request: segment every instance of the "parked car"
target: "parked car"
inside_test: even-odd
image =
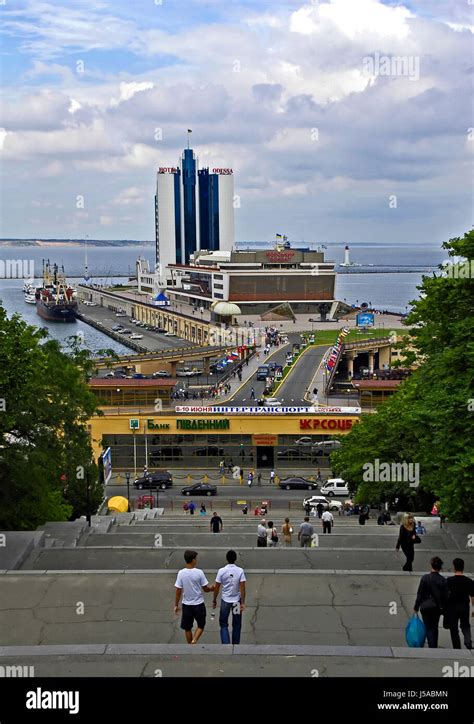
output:
[[[209,445],[204,447],[198,448],[192,453],[196,456],[224,456],[224,449],[217,446]]]
[[[112,371],[108,371],[104,376],[104,378],[113,378],[115,377],[115,373]]]
[[[132,333],[130,337],[131,340],[139,340],[143,339],[143,335],[135,333]]]
[[[147,375],[146,375],[142,373],[134,373],[132,376],[132,378],[137,379],[147,379]],[[133,338],[133,334],[132,337],[130,338]]]
[[[337,495],[341,495],[346,497],[349,495],[349,491],[347,483],[342,479],[334,478],[336,479],[328,479],[321,488],[321,493],[330,497]]]
[[[122,311],[115,313],[116,318],[117,317],[125,317],[127,316],[126,312]]]
[[[197,374],[195,370],[188,368],[181,368],[183,369],[178,369],[176,372],[176,376],[179,377],[192,377],[196,375]]]
[[[164,336],[170,337],[174,337],[177,335],[173,332],[165,332],[165,335]]]
[[[129,329],[122,329],[120,333],[120,334],[125,335],[131,335],[132,333],[133,332]]]
[[[152,375],[153,378],[168,378],[172,377],[171,373],[167,371],[163,370],[161,370],[154,372]]]
[[[191,496],[202,495],[211,496],[217,494],[217,487],[206,483],[196,483],[196,484],[182,488],[181,495]]]
[[[314,445],[313,444],[313,438],[309,436],[304,436],[299,438],[295,441],[295,445],[308,446]]]
[[[133,484],[135,488],[139,489],[148,488],[154,488],[158,487],[164,490],[164,489],[172,487],[173,483],[173,479],[172,474],[167,471],[160,470],[136,479]]]
[[[295,489],[300,489],[315,490],[318,488],[318,484],[314,481],[298,476],[291,476],[280,479],[279,486],[280,488],[288,490]]]
[[[317,496],[312,496],[303,500],[303,507],[304,509],[309,502],[310,507],[313,508],[317,506],[320,501],[323,505],[325,510],[334,510],[339,511],[343,506],[343,502],[334,500],[330,500],[320,495]]]
[[[121,332],[119,331],[123,330],[123,326],[119,324],[112,326],[112,331]]]

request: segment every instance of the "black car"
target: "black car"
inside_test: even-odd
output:
[[[197,483],[190,486],[185,487],[181,490],[182,495],[190,496],[201,495],[211,496],[217,494],[217,487],[206,483]]]
[[[280,488],[288,490],[295,489],[300,489],[315,490],[318,488],[318,484],[314,481],[302,477],[296,476],[290,476],[285,478],[280,479],[279,486]]]
[[[192,453],[197,456],[224,456],[224,449],[213,445],[209,445],[204,447],[198,448]]]
[[[159,487],[163,490],[173,486],[173,479],[172,474],[167,471],[157,471],[136,479],[133,484],[135,488],[139,489],[148,488],[155,488]]]

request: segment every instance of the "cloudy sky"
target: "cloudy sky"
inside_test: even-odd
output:
[[[434,243],[462,234],[471,226],[473,121],[470,115],[473,6],[466,0],[245,0],[8,0],[0,7],[3,29],[2,51],[4,102],[0,133],[2,161],[2,237],[154,239],[154,183],[158,165],[176,165],[189,127],[200,165],[233,166],[235,176],[237,240],[271,239],[276,231],[298,241]]]

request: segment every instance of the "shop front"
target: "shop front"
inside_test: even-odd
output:
[[[114,471],[132,469],[176,468],[191,470],[217,468],[222,460],[227,467],[237,465],[247,470],[251,467],[262,469],[278,468],[290,471],[324,464],[332,447],[324,442],[332,441],[349,432],[359,419],[359,414],[322,415],[304,412],[275,415],[247,414],[222,414],[178,413],[171,415],[110,415],[94,418],[89,422],[96,458],[106,448],[110,447]]]

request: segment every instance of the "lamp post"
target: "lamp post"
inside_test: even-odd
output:
[[[89,465],[86,469],[86,477],[85,475],[86,481],[86,520],[89,527],[91,527],[90,501],[89,493],[90,481],[90,472]]]
[[[128,472],[125,473],[127,488],[127,493],[128,509],[128,513],[130,510],[130,473]]]

